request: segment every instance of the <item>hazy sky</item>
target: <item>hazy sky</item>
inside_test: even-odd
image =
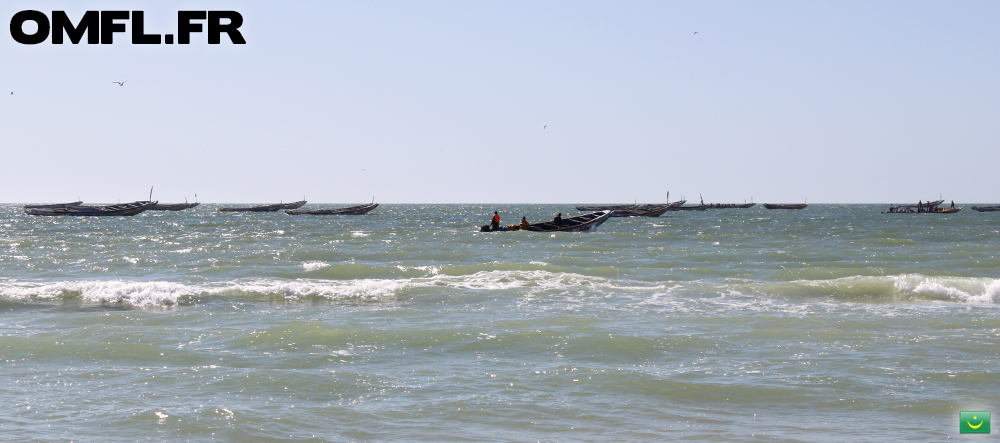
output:
[[[235,10],[243,14],[245,45],[207,44],[206,34],[195,34],[190,45],[130,45],[130,33],[116,34],[114,45],[18,44],[4,26],[0,42],[0,202],[117,201],[145,199],[152,185],[159,201],[252,202],[307,200],[318,202],[453,203],[659,202],[703,194],[706,202],[881,202],[913,202],[941,196],[960,202],[1000,202],[996,171],[1000,158],[1000,1],[731,1],[497,1],[163,2],[79,0],[70,2],[3,1],[0,10],[5,24],[21,9],[64,10],[75,23],[86,10],[143,10],[147,33],[174,33],[178,10]]]

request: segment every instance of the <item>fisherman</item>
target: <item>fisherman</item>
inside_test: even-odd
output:
[[[561,213],[558,213],[555,217],[553,221],[553,222],[557,227],[561,227],[562,225],[562,220]]]
[[[954,208],[955,206],[954,201],[951,201],[951,208]]]
[[[494,231],[498,231],[500,228],[500,216],[499,216],[497,211],[495,211],[492,220],[491,229]]]
[[[524,216],[522,219],[520,222],[520,228],[521,230],[525,230],[528,228],[529,224]]]

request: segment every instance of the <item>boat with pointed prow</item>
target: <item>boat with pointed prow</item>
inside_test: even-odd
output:
[[[347,207],[331,209],[307,210],[286,210],[285,213],[291,215],[361,215],[366,214],[379,206],[379,203],[371,203]]]
[[[958,212],[963,208],[955,207],[953,200],[950,207],[940,207],[944,202],[943,198],[936,201],[924,202],[919,202],[915,205],[890,205],[889,210],[881,213],[886,214],[953,214]]]
[[[84,206],[80,205],[76,206],[60,207],[27,208],[23,209],[26,214],[40,216],[134,216],[149,209],[157,203],[156,201],[138,201],[130,203],[94,206]]]
[[[612,217],[612,211],[606,210],[559,219],[558,223],[556,220],[530,224],[522,230],[518,225],[512,225],[495,230],[491,228],[491,225],[483,225],[480,229],[481,232],[502,232],[523,230],[537,232],[572,232],[595,231],[599,226]]]
[[[768,204],[766,203],[762,205],[767,209],[778,209],[795,210],[799,210],[804,209],[809,205],[804,203],[800,204]]]
[[[970,208],[979,212],[1000,212],[1000,205],[995,205],[993,206],[973,206]]]

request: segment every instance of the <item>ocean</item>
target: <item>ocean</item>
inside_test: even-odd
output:
[[[20,205],[0,205],[0,439],[14,441],[470,441],[474,442],[686,440],[712,442],[940,441],[960,438],[959,411],[1000,411],[1000,215],[964,210],[956,214],[880,214],[888,205],[812,205],[801,211],[734,209],[668,213],[660,218],[613,218],[591,233],[477,232],[497,209],[504,225],[576,214],[571,205],[383,205],[365,216],[290,216],[283,213],[220,213],[215,204],[180,212],[146,212],[134,217],[34,217],[22,213]]]

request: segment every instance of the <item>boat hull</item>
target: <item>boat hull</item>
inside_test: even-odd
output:
[[[308,211],[290,210],[285,210],[286,214],[293,215],[362,215],[367,213],[378,207],[378,202],[369,204],[326,210],[312,210]]]
[[[809,205],[805,204],[764,204],[765,209],[778,209],[795,210],[799,210],[804,209]]]
[[[308,202],[304,200],[301,201],[299,201],[286,204],[282,204],[282,205],[281,209],[292,210],[300,208]]]
[[[709,208],[709,205],[701,204],[703,205],[681,206],[675,206],[668,209],[671,211],[703,211]]]
[[[594,230],[612,216],[613,211],[605,210],[563,219],[562,224],[557,226],[553,221],[531,224],[524,230],[536,232],[575,232],[592,231]]]
[[[939,208],[935,210],[925,211],[887,211],[881,213],[885,214],[953,214],[958,212],[963,208]]]
[[[229,207],[219,208],[219,212],[276,212],[283,209],[284,204],[273,204],[271,205],[267,205],[248,207]]]
[[[625,204],[623,205],[592,205],[576,206],[576,209],[580,211],[601,211],[605,210],[618,211],[623,211],[635,209],[641,205],[633,204]]]
[[[33,209],[56,208],[64,208],[81,206],[83,202],[81,201],[76,201],[76,202],[54,204],[50,204],[24,205],[23,209]]]
[[[130,203],[101,206],[78,206],[47,208],[25,208],[25,213],[38,216],[133,216],[145,211],[153,206],[158,202],[152,201],[139,201]]]
[[[972,209],[977,211],[980,212],[1000,212],[1000,206],[973,206]]]
[[[179,211],[187,209],[193,208],[199,205],[201,203],[186,203],[180,204],[156,204],[148,210],[163,211]]]

